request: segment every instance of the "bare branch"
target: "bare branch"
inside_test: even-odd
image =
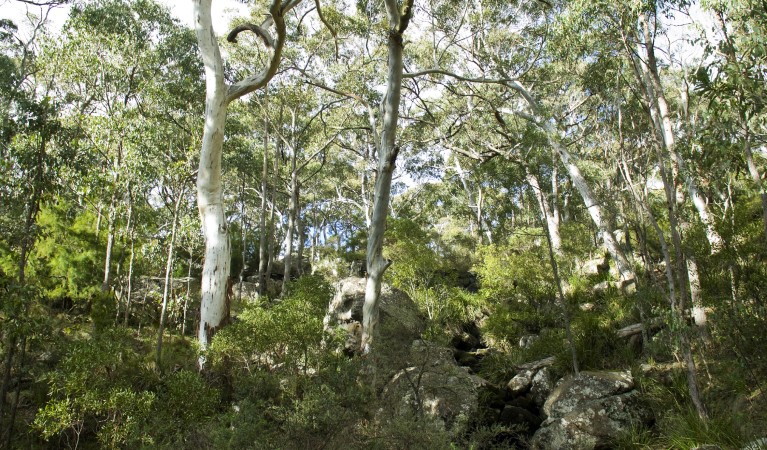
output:
[[[237,36],[242,32],[246,31],[250,31],[254,33],[262,39],[266,47],[270,48],[274,48],[274,44],[273,40],[266,30],[255,24],[246,23],[236,27],[229,33],[227,37],[227,41],[231,43],[237,43]]]

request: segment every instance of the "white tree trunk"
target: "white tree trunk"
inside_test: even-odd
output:
[[[526,168],[526,178],[532,189],[544,218],[552,248],[552,250],[555,256],[561,256],[561,240],[557,217],[554,216],[553,212],[549,211],[545,194],[541,189],[537,177]]]
[[[588,211],[594,223],[599,230],[603,241],[610,255],[615,262],[622,281],[623,287],[631,291],[635,290],[636,278],[633,268],[627,259],[614,236],[613,231],[608,222],[604,219],[602,209],[583,175],[564,146],[551,139],[552,144],[559,155],[563,164],[567,170],[571,180],[581,196]]]
[[[378,148],[378,171],[375,185],[373,211],[368,235],[367,256],[367,265],[368,277],[366,285],[365,300],[363,307],[363,320],[361,346],[363,354],[370,351],[373,340],[373,334],[378,322],[379,312],[379,303],[383,274],[391,263],[383,258],[383,242],[388,212],[392,178],[399,149],[396,145],[396,138],[403,73],[403,34],[407,27],[412,13],[413,0],[406,0],[401,14],[396,0],[384,0],[389,21],[387,88],[383,106],[383,125]]]
[[[679,153],[675,145],[675,136],[667,102],[658,71],[653,43],[654,39],[651,33],[645,14],[640,14],[639,19],[644,35],[645,42],[644,46],[646,57],[646,64],[641,64],[652,86],[651,92],[655,94],[651,98],[657,108],[660,121],[661,133],[666,150],[680,173],[684,178],[688,193],[706,230],[706,236],[710,246],[710,252],[713,256],[723,248],[723,240],[716,230],[708,210],[707,202],[700,193],[697,184],[692,174],[687,167],[686,163]],[[659,122],[655,121],[656,127]]]
[[[109,214],[107,232],[107,240],[105,253],[104,272],[104,276],[101,288],[101,292],[105,292],[109,291],[111,282],[111,268],[112,252],[114,245],[114,235],[116,216],[116,204],[115,195],[113,194],[109,209]]]
[[[262,165],[261,192],[261,204],[259,222],[259,230],[260,234],[259,243],[259,265],[258,274],[259,286],[258,288],[259,296],[264,296],[266,293],[266,275],[268,254],[267,251],[267,239],[271,238],[266,228],[267,225],[266,220],[267,214],[268,164],[269,124],[268,119],[265,115],[264,120],[264,140]]]
[[[228,315],[226,296],[231,260],[231,251],[224,206],[221,178],[221,165],[227,106],[226,96],[227,90],[224,80],[224,67],[212,27],[211,8],[211,0],[194,0],[194,11],[196,31],[205,70],[206,94],[205,120],[197,183],[197,198],[205,244],[205,249],[201,283],[201,311],[198,338],[201,349],[205,350],[216,331],[223,325]],[[200,358],[200,366],[204,365],[204,357]]]
[[[205,244],[205,252],[201,285],[201,312],[198,336],[200,347],[204,351],[217,329],[224,325],[228,315],[227,291],[231,260],[231,251],[222,193],[221,174],[221,165],[227,105],[232,101],[265,86],[276,75],[286,37],[284,16],[302,0],[273,1],[269,9],[270,13],[259,28],[262,35],[268,35],[267,28],[273,24],[276,31],[276,39],[264,37],[264,41],[270,41],[272,49],[268,64],[260,73],[247,77],[227,87],[224,78],[224,65],[212,25],[211,0],[194,0],[193,7],[196,34],[205,70],[206,88],[205,122],[198,174],[197,187],[198,206],[200,213]],[[228,37],[230,41],[236,41],[237,34],[245,29],[237,27]],[[205,359],[202,355],[199,361],[200,368],[204,366]]]

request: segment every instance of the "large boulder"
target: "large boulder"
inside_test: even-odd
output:
[[[480,393],[483,387],[489,386],[487,381],[469,373],[467,369],[457,365],[449,348],[442,347],[420,340],[415,340],[408,351],[403,352],[403,359],[409,366],[396,372],[384,388],[382,398],[392,402],[381,410],[384,420],[388,417],[397,417],[408,414],[422,415],[431,419],[442,428],[457,436],[466,432],[470,424],[476,419],[480,405]]]
[[[639,392],[634,389],[634,382],[629,372],[583,372],[577,377],[569,376],[561,380],[546,400],[543,409],[548,418],[534,435],[530,445],[532,449],[547,450],[551,449],[574,450],[589,450],[609,446],[610,440],[618,435],[627,431],[634,425],[646,424],[653,420],[650,411],[641,401]]]
[[[414,339],[418,339],[425,328],[425,321],[416,304],[403,292],[384,284],[381,291],[379,324],[374,341],[378,347],[394,349],[406,349]],[[344,351],[350,353],[357,353],[359,349],[366,279],[362,278],[351,277],[340,280],[337,284],[336,292],[329,305],[324,321],[325,329],[340,328],[348,332]]]

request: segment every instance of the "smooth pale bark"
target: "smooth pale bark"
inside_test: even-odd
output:
[[[114,235],[116,216],[116,204],[115,195],[113,194],[109,209],[109,216],[107,230],[107,240],[105,253],[104,272],[104,277],[102,282],[101,291],[105,292],[109,291],[111,282],[111,270],[112,252],[114,244]]]
[[[564,284],[559,274],[558,266],[555,254],[553,242],[548,225],[543,227],[547,238],[549,259],[556,285],[558,297],[558,301],[562,310],[565,327],[566,336],[571,352],[572,366],[575,376],[579,377],[579,367],[576,348],[571,328],[570,317],[562,285]],[[541,220],[548,220],[549,214],[545,199],[539,202],[541,209]],[[540,198],[543,194],[538,190]]]
[[[550,206],[551,213],[550,214],[558,231],[561,220],[561,216],[558,202],[559,196],[558,164],[556,164],[556,153],[552,148],[552,162],[553,160],[551,171],[551,184],[552,200]]]
[[[270,213],[268,224],[267,262],[264,289],[267,290],[269,281],[271,278],[275,256],[275,252],[274,250],[276,238],[275,233],[276,229],[275,225],[276,209],[275,200],[276,202],[276,187],[278,183],[279,167],[277,153],[273,159],[273,174],[272,187],[270,193]]]
[[[222,326],[228,315],[226,295],[231,261],[231,251],[224,206],[221,176],[221,164],[227,107],[226,95],[227,89],[224,79],[224,68],[219,49],[212,27],[210,9],[212,0],[196,0],[194,4],[197,36],[205,69],[206,89],[205,121],[197,184],[197,199],[205,245],[204,259],[201,283],[201,311],[198,338],[202,350],[206,349],[215,332]],[[204,359],[200,358],[200,367],[204,365]]]
[[[238,276],[238,288],[237,301],[242,302],[242,295],[247,256],[247,227],[246,216],[247,212],[245,198],[244,200],[245,186],[244,178],[242,182],[240,201],[241,205],[240,214],[240,231],[241,253],[240,255],[241,259],[241,267]]]
[[[130,315],[131,300],[132,292],[132,282],[134,265],[135,255],[135,239],[131,230],[130,243],[130,252],[128,273],[127,288],[124,316],[123,323],[127,326]]]
[[[296,260],[296,272],[299,276],[304,274],[303,254],[305,249],[306,231],[305,223],[301,216],[299,212],[296,218],[296,226],[298,242],[297,241]]]
[[[191,248],[189,252],[188,267],[187,282],[186,291],[186,295],[184,299],[181,329],[181,335],[185,337],[186,331],[187,314],[188,308],[188,304],[191,294],[191,283],[192,263],[193,261],[192,256],[192,252]]]
[[[301,0],[290,0],[286,2],[275,0],[270,5],[270,14],[259,28],[261,36],[272,50],[268,65],[257,74],[249,76],[229,86],[224,82],[224,65],[212,25],[211,0],[194,0],[193,7],[195,29],[205,71],[206,95],[205,121],[197,182],[197,198],[205,244],[205,249],[201,285],[201,310],[198,337],[201,349],[205,350],[216,331],[225,324],[229,311],[227,296],[231,259],[231,252],[221,180],[221,165],[227,105],[231,102],[266,85],[276,73],[279,66],[286,36],[284,17]],[[236,42],[237,33],[250,29],[238,27],[227,38]],[[266,30],[272,24],[277,32],[276,39],[272,39]],[[205,359],[201,356],[199,362],[200,369],[204,366]]]
[[[561,240],[559,231],[558,220],[549,210],[547,206],[547,201],[545,197],[545,193],[541,190],[540,185],[536,176],[526,168],[526,178],[532,189],[542,213],[546,228],[547,236],[550,242],[551,249],[556,256],[561,256]]]
[[[387,38],[388,55],[387,86],[383,106],[383,123],[380,135],[380,142],[377,147],[378,167],[374,193],[373,210],[368,234],[367,257],[367,270],[368,274],[363,309],[363,317],[361,347],[363,354],[369,353],[373,342],[373,334],[379,319],[379,302],[383,275],[391,262],[383,259],[383,242],[388,212],[392,178],[399,149],[396,145],[396,139],[403,74],[403,34],[407,28],[412,14],[413,0],[405,0],[401,13],[396,0],[385,0],[385,4],[389,23],[389,30]]]
[[[631,265],[627,259],[614,236],[613,231],[608,221],[604,219],[603,211],[586,180],[565,147],[554,140],[550,139],[562,162],[565,167],[572,182],[582,198],[587,209],[594,223],[599,230],[602,239],[610,255],[614,260],[622,281],[622,287],[630,292],[635,289],[636,279],[636,275]]]
[[[179,212],[181,202],[185,193],[183,188],[177,198],[174,204],[171,232],[170,240],[168,244],[168,251],[166,263],[166,269],[164,281],[164,288],[158,329],[158,333],[156,349],[156,367],[159,371],[161,364],[161,358],[163,337],[165,322],[165,316],[172,283],[172,270],[173,264]]]
[[[647,77],[652,85],[651,107],[656,106],[660,121],[653,121],[661,126],[660,130],[666,150],[680,173],[684,178],[688,193],[706,230],[706,236],[710,246],[711,255],[717,254],[723,248],[723,240],[714,227],[713,221],[708,211],[708,206],[706,201],[700,193],[693,175],[688,169],[684,160],[678,152],[675,143],[675,137],[668,106],[658,70],[654,47],[654,40],[645,13],[640,13],[638,17],[644,36],[644,46],[646,57],[646,63],[640,65],[646,70]]]
[[[582,198],[589,214],[600,233],[602,239],[610,255],[615,262],[622,281],[622,288],[628,293],[633,293],[636,288],[636,275],[632,266],[629,262],[614,236],[613,231],[608,221],[604,219],[603,211],[588,183],[565,146],[560,143],[555,129],[550,118],[546,117],[540,117],[541,109],[529,91],[519,81],[505,79],[503,80],[481,80],[477,82],[486,82],[499,83],[519,93],[529,105],[533,115],[519,111],[513,112],[518,116],[533,123],[545,132],[549,143],[567,171],[570,179]],[[461,77],[442,71],[438,72],[461,79]],[[424,71],[423,73],[429,73],[434,71]]]

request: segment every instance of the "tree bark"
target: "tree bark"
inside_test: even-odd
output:
[[[227,87],[224,78],[224,67],[219,47],[212,27],[211,0],[194,0],[193,7],[196,34],[205,70],[206,94],[205,122],[197,182],[197,196],[205,244],[205,250],[201,286],[201,311],[198,338],[201,350],[205,350],[216,331],[225,324],[228,317],[227,291],[231,260],[231,252],[223,198],[221,179],[221,164],[227,106],[231,101],[265,86],[277,72],[286,38],[285,15],[302,0],[272,1],[270,8],[270,13],[260,27],[263,34],[268,26],[274,25],[277,35],[275,40],[267,36],[262,36],[272,50],[268,64],[260,73],[249,76]],[[238,29],[227,37],[231,41],[236,42]],[[199,367],[203,368],[205,362],[204,353],[199,360]]]
[[[114,242],[114,233],[116,217],[116,199],[114,193],[110,202],[108,223],[107,228],[107,240],[105,253],[104,272],[104,276],[101,288],[101,292],[109,292],[111,281],[111,267],[112,253]],[[117,189],[116,182],[115,183],[114,189]]]
[[[226,297],[227,281],[230,274],[231,252],[224,206],[221,178],[221,163],[227,107],[224,67],[219,48],[212,28],[211,7],[211,0],[194,0],[194,15],[196,19],[196,32],[205,69],[206,94],[205,120],[197,183],[197,198],[205,244],[204,260],[201,283],[201,312],[198,336],[200,347],[204,351],[217,330],[223,325],[228,315]],[[204,356],[199,361],[201,369],[204,364]]]
[[[717,254],[722,248],[723,240],[716,230],[708,210],[707,202],[700,193],[693,175],[687,167],[686,163],[679,153],[676,147],[674,134],[668,106],[658,70],[654,47],[654,40],[645,13],[640,13],[638,17],[644,36],[644,45],[647,63],[642,65],[652,86],[651,107],[655,106],[660,120],[652,122],[661,126],[660,133],[663,139],[663,143],[671,159],[677,167],[679,172],[684,178],[688,193],[706,230],[706,236],[710,246],[711,255]]]
[[[368,274],[363,309],[363,317],[361,347],[363,354],[369,353],[373,342],[373,333],[378,323],[380,294],[383,274],[392,262],[383,259],[383,241],[389,207],[392,178],[399,149],[396,145],[396,139],[403,74],[403,36],[412,15],[413,0],[405,0],[401,14],[396,0],[384,0],[389,21],[388,44],[388,54],[387,87],[383,105],[383,124],[377,151],[378,155],[378,169],[375,185],[373,211],[368,234],[367,255],[367,270]]]
[[[554,217],[553,210],[551,214],[547,205],[546,195],[541,189],[537,178],[526,166],[526,178],[532,189],[544,219],[547,235],[550,241],[551,249],[556,256],[561,256],[561,241],[557,217]]]
[[[597,228],[599,229],[601,237],[610,255],[615,262],[622,281],[622,287],[630,292],[635,289],[636,279],[636,275],[631,265],[623,252],[614,236],[613,231],[608,221],[604,219],[603,211],[586,180],[565,147],[552,139],[550,139],[569,175],[571,180],[584,201],[585,206]]]

